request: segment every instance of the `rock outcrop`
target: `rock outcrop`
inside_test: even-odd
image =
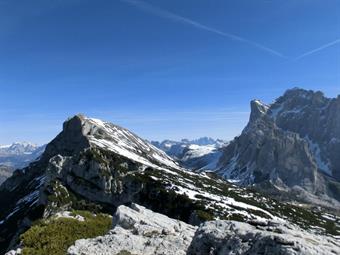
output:
[[[207,222],[200,226],[195,235],[188,251],[187,255],[204,255],[208,254],[221,255],[228,255],[237,254],[241,255],[252,254],[273,255],[271,254],[294,255],[321,255],[340,254],[340,248],[337,243],[336,239],[325,236],[317,236],[302,230],[293,225],[275,221],[244,223],[233,221],[222,221],[220,220]]]
[[[272,221],[253,221],[249,223],[245,223],[234,221],[219,220],[206,222],[198,228],[153,212],[143,207],[133,204],[131,208],[124,206],[119,207],[113,219],[113,229],[106,235],[91,239],[77,240],[75,244],[68,249],[68,255],[101,255],[124,254],[139,254],[150,255],[173,254],[204,255],[209,254],[220,255],[237,254],[239,255],[254,254],[273,255],[271,254],[292,255],[321,255],[340,254],[340,248],[337,244],[337,240],[331,237],[314,235],[288,223]]]
[[[173,255],[185,255],[197,228],[180,221],[169,218],[161,214],[155,213],[139,205],[132,204],[131,207],[121,206],[118,208],[113,220],[113,229],[107,235],[91,239],[85,239],[76,241],[75,245],[68,249],[68,255],[102,255],[121,254],[125,251],[129,254],[158,255],[162,254]]]

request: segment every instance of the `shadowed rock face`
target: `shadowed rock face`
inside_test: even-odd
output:
[[[257,100],[251,101],[251,113],[249,122],[241,135],[233,140],[224,150],[217,167],[216,172],[225,178],[234,180],[243,185],[257,184],[258,186],[270,183],[271,186],[288,191],[300,187],[309,194],[327,200],[332,206],[338,203],[328,198],[340,199],[340,164],[340,97],[331,99],[327,98],[320,92],[316,92],[299,89],[293,89],[288,91],[271,105],[267,105]]]
[[[3,165],[5,166],[0,165],[0,185],[9,177],[11,176],[14,170],[14,169],[8,166]]]
[[[85,117],[81,115],[77,115],[65,122],[64,123],[62,132],[46,146],[45,152],[42,158],[48,160],[55,155],[60,154],[63,156],[72,156],[76,152],[80,151],[91,146],[86,136],[85,132],[86,128]]]
[[[332,99],[327,98],[320,92],[306,91],[297,89],[288,91],[271,106],[271,114],[273,117],[277,126],[281,128],[298,134],[303,138],[307,139],[309,143],[314,156],[319,158],[315,160],[318,165],[319,170],[332,176],[339,181],[340,179],[340,150],[340,96]],[[278,113],[274,117],[273,115],[273,111]],[[316,145],[319,152],[315,150]]]

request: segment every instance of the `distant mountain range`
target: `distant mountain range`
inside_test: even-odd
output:
[[[22,168],[27,166],[31,162],[39,157],[43,152],[45,148],[45,145],[41,146],[26,142],[16,142],[9,145],[0,145],[0,184],[10,176],[11,176],[14,170]]]
[[[0,145],[0,165],[5,165],[14,168],[22,168],[26,166],[32,161],[39,157],[42,153],[44,151],[45,145],[41,146],[34,144],[26,142],[16,142],[9,145]]]
[[[328,99],[320,92],[292,89],[269,105],[253,99],[249,122],[240,135],[230,142],[208,138],[192,140],[154,142],[150,143],[125,128],[100,120],[80,115],[73,116],[64,122],[62,131],[44,148],[39,149],[29,144],[21,145],[1,146],[5,155],[30,155],[32,160],[28,166],[15,171],[0,187],[0,255],[13,248],[7,255],[26,254],[67,254],[71,255],[110,254],[214,254],[217,250],[224,254],[233,254],[235,249],[243,254],[340,254],[337,238],[340,234],[340,177],[339,173],[340,137],[340,98]],[[8,174],[8,168],[0,168],[0,173]]]
[[[222,147],[227,145],[227,142],[221,139],[215,139],[207,137],[204,137],[193,140],[183,139],[180,141],[165,140],[161,142],[152,141],[151,143],[158,148],[162,150],[177,161],[180,165],[186,168],[195,170],[200,169],[209,165],[213,165],[220,156],[220,150]]]

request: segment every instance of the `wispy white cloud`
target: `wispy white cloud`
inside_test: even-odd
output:
[[[281,58],[287,58],[283,54],[273,49],[261,44],[245,38],[213,28],[209,26],[203,24],[191,19],[187,18],[171,12],[152,5],[143,1],[137,0],[122,0],[122,1],[140,9],[158,16],[164,18],[177,22],[183,23],[189,25],[198,29],[204,30],[230,39],[236,41],[247,44],[268,53]]]
[[[327,48],[337,44],[340,43],[340,38],[337,39],[331,42],[325,44],[319,47],[309,51],[295,58],[295,60],[299,60],[313,54],[323,50]]]

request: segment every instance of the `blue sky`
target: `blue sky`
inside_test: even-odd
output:
[[[340,93],[340,2],[336,0],[256,0],[252,1],[238,0],[147,0],[143,1],[125,0],[20,0],[0,0],[0,144],[24,140],[39,143],[49,142],[61,129],[62,123],[68,116],[80,113],[114,122],[132,130],[144,138],[158,140],[168,138],[175,139],[207,136],[230,139],[239,134],[247,122],[249,115],[249,101],[255,98],[270,103],[287,89],[297,86],[303,88],[324,91],[327,96],[334,97]]]

